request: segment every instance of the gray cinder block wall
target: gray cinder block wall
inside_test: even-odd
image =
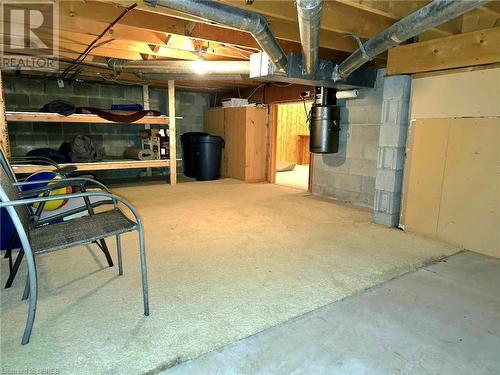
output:
[[[407,132],[409,121],[409,106],[411,90],[411,77],[407,75],[386,77],[384,80],[382,114],[382,122],[380,131],[379,148],[375,189],[375,196],[373,217],[375,222],[381,224],[392,227],[397,227],[399,223],[403,173],[406,145]]]
[[[341,126],[339,152],[335,154],[314,155],[312,192],[316,195],[333,198],[360,206],[373,207],[375,191],[375,180],[377,172],[377,162],[381,119],[384,70],[379,70],[375,87],[371,89],[361,89],[357,99],[339,100],[337,104],[341,107]]]
[[[52,100],[59,99],[70,101],[77,106],[88,106],[106,109],[110,108],[112,104],[143,103],[142,87],[134,85],[129,86],[115,84],[66,82],[64,88],[59,88],[55,79],[46,79],[4,75],[4,84],[6,109],[12,111],[37,111],[44,105]],[[63,141],[71,141],[76,134],[89,135],[98,145],[103,147],[106,156],[121,157],[126,147],[140,147],[138,132],[145,127],[136,125],[112,124],[103,125],[99,124],[53,123],[20,123],[10,122],[9,127],[9,135],[12,154],[16,156],[23,155],[28,151],[34,148],[48,147],[57,149]],[[176,91],[176,115],[184,118],[176,122],[177,130],[177,154],[181,153],[180,135],[189,131],[203,131],[203,113],[209,102],[209,94],[189,92]],[[167,89],[150,88],[150,109],[159,110],[163,114],[168,114]],[[130,170],[128,171],[110,171],[105,174],[114,177],[129,177],[140,174],[141,170]]]

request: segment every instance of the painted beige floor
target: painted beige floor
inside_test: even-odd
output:
[[[276,172],[276,184],[285,186],[292,187],[303,190],[308,190],[309,174],[309,165],[295,165],[294,170],[285,172]]]
[[[94,374],[127,374],[155,372],[250,335],[416,268],[424,263],[459,250],[446,244],[372,224],[369,212],[312,197],[295,189],[269,184],[244,184],[229,180],[201,183],[183,183],[174,188],[164,184],[119,188],[115,192],[129,199],[140,211],[145,222],[151,298],[151,316],[143,317],[136,233],[123,236],[125,276],[118,278],[116,268],[105,268],[104,257],[96,249],[85,247],[71,249],[37,258],[40,292],[36,323],[30,343],[22,348],[20,341],[26,317],[27,304],[20,301],[25,275],[24,265],[11,290],[1,290],[1,367],[6,369],[57,368],[63,373]],[[7,276],[7,260],[2,260],[2,284]]]

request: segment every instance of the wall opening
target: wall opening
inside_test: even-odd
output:
[[[276,129],[276,140],[275,144],[276,156],[276,167],[275,184],[292,187],[303,190],[309,190],[310,185],[311,157],[309,151],[309,131],[307,117],[313,101],[306,102],[301,102],[282,104],[277,104]]]

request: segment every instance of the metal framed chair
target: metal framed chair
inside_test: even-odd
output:
[[[99,188],[106,192],[110,193],[109,189],[103,184],[93,179],[83,177],[60,179],[55,182],[51,180],[32,182],[18,182],[14,172],[11,167],[10,164],[2,150],[0,148],[0,167],[3,168],[9,179],[19,190],[20,197],[25,198],[32,197],[36,197],[41,194],[45,196],[49,195],[51,191],[64,187],[70,186],[77,189],[81,192],[85,192],[88,186]],[[41,203],[35,211],[27,204],[26,209],[29,213],[31,222],[33,226],[40,226],[48,223],[67,219],[70,217],[83,212],[93,215],[94,213],[93,209],[107,202],[103,201],[91,202],[89,198],[84,198],[82,203],[78,205],[74,208],[57,214],[48,215],[42,217],[45,203]],[[12,252],[14,245],[18,239],[17,232],[10,237],[5,256],[9,261],[9,276],[4,288],[10,288],[16,275],[24,255],[24,250],[21,248],[16,257],[15,261],[13,261]],[[106,243],[104,239],[93,242],[103,251],[110,268],[114,265]],[[22,186],[34,185],[44,183],[51,184],[44,187],[26,191],[22,191]],[[57,167],[60,167],[49,159],[41,158],[38,162]],[[19,159],[25,160],[23,157]]]
[[[112,236],[116,236],[119,275],[123,275],[120,235],[126,232],[137,231],[139,238],[139,249],[142,279],[144,315],[149,316],[148,288],[143,226],[140,218],[134,207],[122,198],[107,192],[87,192],[39,197],[22,198],[18,189],[10,180],[4,168],[0,168],[0,207],[5,207],[14,224],[20,239],[26,257],[28,269],[28,276],[23,299],[29,297],[29,305],[27,321],[21,343],[25,346],[29,341],[34,323],[37,300],[37,280],[35,256],[89,243]],[[53,224],[36,227],[30,222],[30,217],[26,208],[27,204],[46,202],[63,199],[91,198],[96,196],[106,198],[108,203],[112,205],[112,209],[99,213]],[[134,220],[129,219],[118,207],[119,202],[127,207],[134,217]]]

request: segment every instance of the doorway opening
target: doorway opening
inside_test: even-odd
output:
[[[307,117],[313,101],[307,101],[305,102],[289,103],[276,105],[276,140],[275,145],[276,161],[275,184],[292,187],[303,190],[310,190],[311,156],[309,150],[309,131]]]

